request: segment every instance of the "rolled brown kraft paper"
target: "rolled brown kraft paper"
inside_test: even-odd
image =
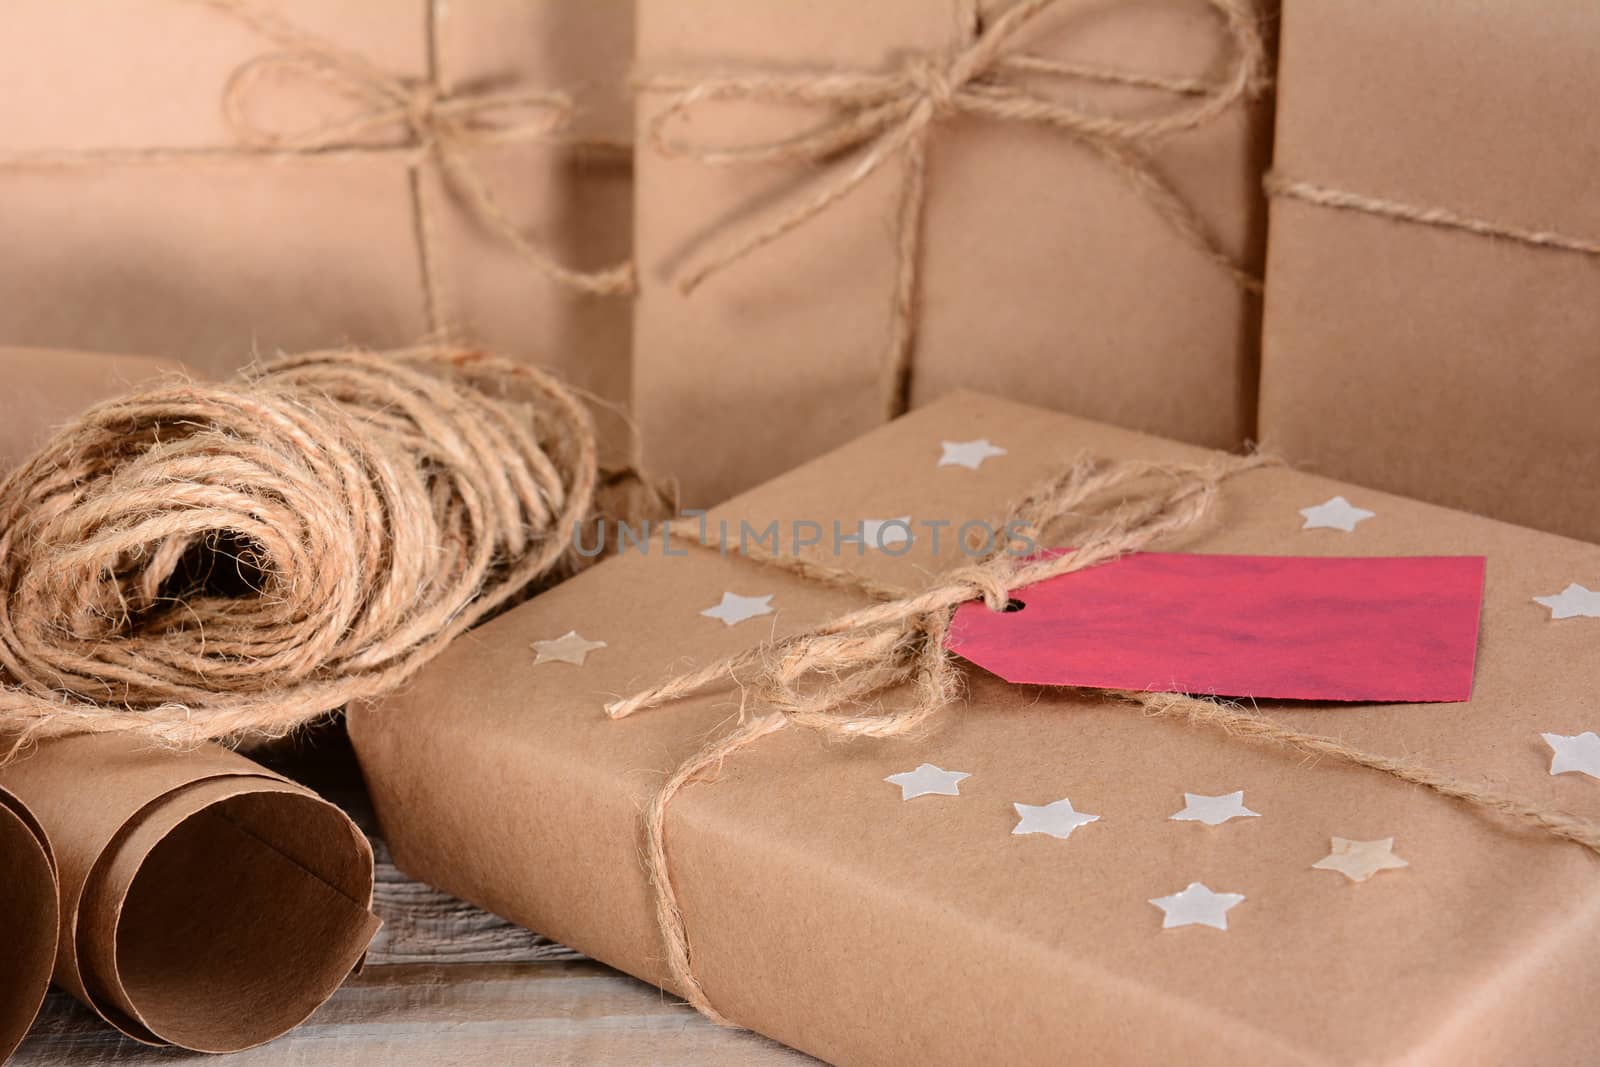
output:
[[[19,1043],[37,1013],[48,985],[55,957],[58,914],[57,882],[53,856],[41,827],[24,805],[13,795],[0,788],[0,943],[5,949],[0,955],[0,1062],[4,1061]]]
[[[54,428],[72,418],[84,408],[162,374],[181,371],[182,365],[176,361],[151,357],[44,348],[0,347],[0,381],[5,382],[0,394],[0,471],[9,470],[40,445]]]
[[[734,1021],[836,1064],[1128,1064],[1467,1067],[1594,1065],[1600,976],[1600,860],[1593,851],[1362,765],[1254,742],[1247,730],[1160,716],[1111,692],[1009,684],[976,667],[958,666],[966,690],[914,733],[843,741],[798,721],[736,750],[679,791],[665,811],[665,851],[693,972],[712,1008]],[[775,704],[768,670],[840,641],[787,645],[748,668],[721,670],[721,660],[887,603],[737,554],[773,522],[786,557],[812,522],[811,560],[899,590],[932,590],[974,567],[954,546],[968,520],[996,521],[1077,456],[1164,465],[1220,462],[1215,453],[997,399],[963,393],[938,401],[712,511],[704,547],[652,544],[611,558],[476,630],[380,706],[353,708],[349,724],[387,840],[403,870],[643,978],[687,994],[662,928],[645,826],[663,785],[716,743],[804,703]],[[1472,699],[1428,704],[1200,701],[1517,796],[1600,833],[1600,780],[1553,770],[1550,742],[1597,729],[1600,619],[1561,616],[1539,601],[1600,572],[1598,547],[1263,464],[1224,482],[1208,517],[1156,546],[1163,551],[1279,556],[1470,556],[1487,558]],[[1167,929],[1155,901],[1195,883],[1244,898],[1225,925]],[[1391,842],[1406,864],[1361,883],[1320,866],[1338,839]],[[1061,800],[1100,819],[1062,839],[1017,832],[1016,808]],[[831,530],[909,514],[916,532],[892,552],[832,545]],[[703,668],[715,686],[614,721],[605,706]],[[1256,816],[1214,827],[1173,819],[1187,798],[1237,792]],[[886,779],[926,764],[967,775],[957,794],[910,799]],[[1372,514],[1353,529],[1308,527],[1306,510],[1339,496]],[[832,716],[879,721],[917,697],[909,684]],[[807,673],[802,696],[833,681]]]
[[[0,782],[28,804],[49,836],[59,861],[62,917],[55,980],[124,1033],[147,1044],[168,1043],[203,1052],[233,1052],[268,1041],[303,1021],[337,988],[360,960],[380,922],[370,912],[374,863],[367,839],[337,807],[237,754],[214,745],[181,753],[104,733],[47,742],[0,770]]]

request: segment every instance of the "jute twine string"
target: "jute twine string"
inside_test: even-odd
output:
[[[428,77],[418,80],[400,77],[248,0],[184,0],[211,8],[244,24],[282,49],[247,61],[231,74],[220,100],[224,118],[237,143],[228,147],[95,149],[54,152],[0,153],[0,169],[89,168],[108,165],[193,165],[220,160],[362,159],[384,154],[401,153],[410,171],[410,198],[421,269],[421,283],[431,336],[454,341],[459,329],[451,313],[439,260],[438,221],[421,187],[420,168],[433,160],[480,220],[538,274],[574,292],[601,295],[630,294],[635,288],[631,262],[591,271],[574,270],[558,262],[544,246],[525,235],[500,204],[474,160],[474,152],[489,146],[545,140],[569,125],[576,105],[567,93],[541,90],[451,91],[442,78],[438,31],[443,0],[427,0]],[[357,105],[353,113],[298,130],[274,130],[253,119],[253,106],[276,87],[294,81],[321,86]]]
[[[1162,176],[1148,152],[1152,144],[1204,126],[1264,87],[1267,57],[1249,0],[1202,0],[1220,18],[1231,50],[1226,69],[1216,83],[1127,72],[1080,63],[1062,62],[1018,52],[1017,39],[1040,14],[1065,6],[1060,0],[1021,0],[984,28],[974,13],[967,21],[968,39],[944,54],[916,54],[893,72],[756,73],[728,76],[650,76],[638,81],[640,90],[672,94],[668,103],[647,126],[646,136],[656,152],[718,166],[832,162],[842,152],[856,153],[841,168],[819,172],[815,189],[767,223],[715,250],[681,274],[679,285],[686,294],[712,276],[810,222],[853,193],[893,159],[902,160],[895,230],[896,260],[888,349],[882,370],[882,394],[886,418],[907,410],[915,330],[930,135],[940,122],[964,116],[1040,125],[1056,130],[1110,164],[1185,242],[1202,252],[1249,292],[1260,291],[1260,279],[1226,251],[1197,211]],[[802,134],[743,144],[710,144],[670,134],[670,127],[708,103],[732,100],[826,106],[837,114]],[[1089,110],[1038,93],[1026,81],[1043,77],[1143,88],[1171,96],[1172,105],[1146,117],[1126,117]]]
[[[383,355],[349,351],[313,353],[270,362],[235,384],[162,383],[94,407],[60,432],[0,485],[0,733],[6,758],[35,740],[80,733],[130,732],[169,745],[275,737],[353,701],[376,698],[400,685],[455,637],[555,570],[574,564],[576,526],[590,515],[597,482],[596,442],[587,409],[558,381],[531,367],[472,352],[428,347]]]
[[[1182,466],[1084,459],[1044,483],[1012,510],[1009,520],[1021,543],[1058,543],[1068,527],[1089,523],[1087,531],[1071,534],[1072,553],[1018,558],[999,545],[980,563],[944,574],[922,591],[903,590],[814,561],[759,551],[751,558],[821,584],[865,595],[877,602],[793,636],[727,657],[606,706],[615,719],[730,683],[741,687],[740,723],[678,766],[655,793],[644,812],[645,858],[669,974],[690,1004],[720,1025],[734,1025],[712,1005],[693,967],[691,948],[667,850],[667,820],[672,801],[690,782],[713,779],[727,758],[792,724],[837,739],[913,737],[961,696],[961,677],[944,643],[957,606],[980,598],[991,610],[1005,610],[1013,592],[1049,578],[1104,564],[1198,525],[1214,513],[1223,482],[1272,462],[1257,455]],[[1229,736],[1368,767],[1600,853],[1600,825],[1486,785],[1463,780],[1411,760],[1366,751],[1331,737],[1296,730],[1240,706],[1176,693],[1105,692],[1148,716],[1215,728]],[[1110,495],[1131,493],[1154,481],[1159,489],[1105,502]],[[766,709],[759,716],[745,714],[751,703]]]
[[[1324,207],[1358,212],[1410,223],[1465,232],[1484,237],[1507,240],[1533,247],[1576,253],[1592,257],[1600,256],[1600,240],[1505,224],[1465,214],[1440,206],[1422,206],[1289,178],[1279,173],[1269,173],[1262,181],[1268,196],[1294,199]]]

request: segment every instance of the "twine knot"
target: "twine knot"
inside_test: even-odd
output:
[[[976,566],[965,568],[947,575],[949,585],[961,587],[962,593],[962,602],[981,599],[989,610],[999,612],[1007,611],[1012,601],[1009,566],[1002,574],[994,562],[987,566]],[[997,563],[1009,562],[1002,557]]]
[[[437,135],[437,126],[439,119],[436,108],[440,98],[439,87],[429,81],[412,86],[405,108],[405,119],[412,136],[419,145],[430,145]]]
[[[953,78],[949,62],[925,55],[918,55],[910,58],[903,69],[906,81],[913,91],[932,106],[932,117],[941,118],[948,117],[957,110],[956,95],[958,84]]]

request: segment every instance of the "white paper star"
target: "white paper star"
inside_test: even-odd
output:
[[[1076,828],[1098,820],[1100,816],[1076,812],[1069,799],[1063,799],[1041,806],[1013,803],[1020,820],[1012,832],[1013,836],[1040,833],[1066,840]]]
[[[960,466],[975,470],[979,468],[986,459],[1006,454],[1006,449],[993,445],[987,438],[980,438],[975,440],[962,442],[941,441],[943,452],[938,462],[938,467],[951,466]]]
[[[571,629],[567,633],[556,639],[534,641],[531,646],[536,652],[535,666],[550,662],[561,662],[582,666],[590,652],[607,647],[604,641],[589,641]]]
[[[1600,779],[1600,736],[1590,730],[1576,735],[1561,735],[1553,733],[1542,733],[1542,737],[1553,750],[1550,771],[1551,776],[1575,771]]]
[[[1227,930],[1227,911],[1246,899],[1243,894],[1214,892],[1202,883],[1190,883],[1182,892],[1148,901],[1164,911],[1163,929],[1200,924],[1223,930]]]
[[[1600,593],[1577,583],[1571,583],[1559,594],[1532,598],[1538,603],[1551,609],[1551,619],[1562,619],[1574,617],[1600,618]]]
[[[1174,821],[1198,821],[1210,826],[1215,826],[1234,818],[1245,817],[1259,817],[1260,813],[1247,808],[1243,803],[1243,790],[1228,794],[1213,796],[1185,793],[1186,807],[1169,818]]]
[[[1365,841],[1357,841],[1336,837],[1331,837],[1331,854],[1312,865],[1314,869],[1325,869],[1338,871],[1351,880],[1358,882],[1365,881],[1381,870],[1403,868],[1409,866],[1408,862],[1392,853],[1393,838]]]
[[[751,618],[772,613],[771,601],[774,595],[753,596],[743,596],[730,592],[724,592],[719,604],[701,611],[700,615],[720,619],[725,625],[732,626]]]
[[[1352,532],[1358,523],[1375,516],[1376,512],[1353,506],[1344,496],[1335,496],[1325,503],[1301,509],[1299,513],[1306,519],[1302,529],[1326,528]]]
[[[959,796],[958,783],[970,776],[967,772],[948,771],[931,764],[923,763],[913,771],[899,773],[887,776],[884,780],[900,787],[903,801],[925,795]]]
[[[882,549],[892,545],[911,541],[911,515],[906,515],[887,519],[867,519],[862,521],[862,537],[867,547]]]

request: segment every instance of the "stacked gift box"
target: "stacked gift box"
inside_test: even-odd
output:
[[[598,514],[563,562],[397,685],[343,709],[383,838],[404,873],[680,997],[706,1016],[835,1063],[1588,1063],[1600,1057],[1588,1003],[1599,990],[1600,747],[1592,641],[1600,624],[1600,507],[1586,490],[1599,450],[1599,129],[1591,118],[1600,14],[1579,5],[1318,0],[730,0],[359,2],[288,0],[13,1],[0,48],[12,108],[0,113],[0,366],[8,382],[0,461],[15,469],[85,407],[156,381],[220,382],[279,353],[442,346],[463,367],[496,352],[569,383],[597,426],[599,485],[657,486],[677,517]],[[349,822],[308,790],[216,745],[144,748],[118,733],[32,741],[0,757],[0,836],[19,951],[1,979],[0,1050],[28,1028],[53,954],[54,980],[136,1041],[235,1052],[296,1026],[356,967],[373,932],[371,850]],[[1284,559],[1352,570],[1281,602],[1261,599]],[[165,911],[139,885],[187,883],[183,861],[225,857]],[[28,665],[0,639],[0,685]],[[248,1026],[236,1017],[268,985],[278,989]],[[240,963],[237,982],[205,963],[212,950]],[[1049,623],[1046,590],[1077,613]]]

